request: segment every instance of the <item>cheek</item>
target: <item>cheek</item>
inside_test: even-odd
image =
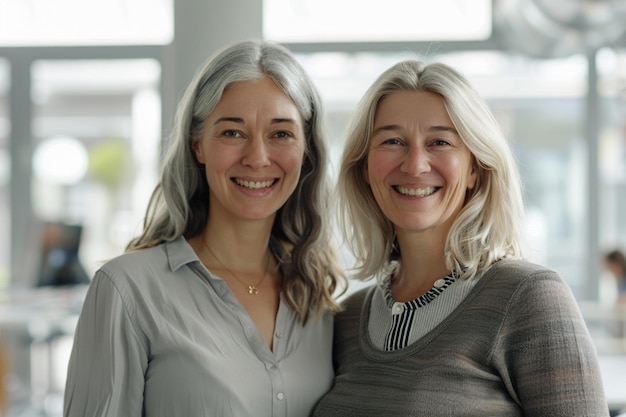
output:
[[[464,160],[459,163],[459,167],[464,174],[465,178],[466,185],[466,189],[473,189],[476,184],[477,174],[473,164],[471,160]]]
[[[470,189],[474,187],[476,182],[476,175],[469,160],[457,157],[451,157],[445,161],[445,163],[440,166],[448,179],[454,179],[453,181],[460,185],[465,184],[464,188],[468,188]]]
[[[377,169],[377,158],[373,157],[376,155],[370,151],[365,161],[364,168],[364,172],[367,183],[371,186],[376,177],[375,173]]]
[[[216,152],[214,148],[211,152],[205,152],[202,157],[203,161],[207,167],[208,170],[220,170],[229,165],[232,159],[230,155],[224,153]]]
[[[295,171],[299,173],[303,166],[305,162],[305,156],[304,147],[298,146],[299,147],[294,147],[284,152],[280,152],[276,157],[276,161],[278,161],[282,166],[284,171],[288,173]]]
[[[238,160],[230,154],[217,152],[213,151],[211,152],[205,152],[206,157],[204,157],[204,164],[203,168],[208,181],[211,187],[219,187],[221,182],[227,177],[230,176],[230,171],[234,165],[236,165]]]
[[[386,176],[392,171],[397,164],[392,158],[387,158],[382,155],[370,154],[371,155],[367,160],[365,167],[364,166],[367,181],[372,187],[376,182],[383,181]]]
[[[365,167],[364,166],[365,174],[365,178],[375,199],[379,205],[384,206],[385,197],[387,190],[385,183],[385,179],[389,171],[388,166],[381,158],[369,158]]]

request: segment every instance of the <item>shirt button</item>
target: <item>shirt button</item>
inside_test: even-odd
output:
[[[284,394],[282,392],[278,392],[280,393],[277,393],[276,398],[280,401],[282,401],[284,398]]]
[[[405,304],[396,302],[393,306],[392,308],[392,312],[394,315],[401,314],[404,310],[404,305]]]
[[[282,337],[282,333],[280,332],[276,332],[275,335],[276,338],[280,338]]]

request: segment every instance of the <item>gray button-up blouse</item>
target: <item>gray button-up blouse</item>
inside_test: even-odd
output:
[[[64,409],[64,417],[177,417],[223,416],[244,417],[308,417],[316,402],[331,386],[333,377],[332,358],[332,318],[328,313],[318,320],[313,318],[303,327],[282,297],[278,311],[272,351],[265,344],[248,314],[220,278],[212,274],[201,264],[194,251],[183,238],[151,248],[127,253],[104,264],[96,273],[90,285],[77,326],[68,370]]]

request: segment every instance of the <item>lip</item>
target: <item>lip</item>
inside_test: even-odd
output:
[[[394,185],[392,187],[396,193],[404,197],[413,198],[424,198],[432,195],[438,191],[442,187],[436,186],[425,186],[403,185]]]
[[[258,178],[246,177],[233,177],[229,179],[240,191],[247,195],[257,197],[263,196],[269,194],[274,189],[275,185],[279,182],[279,178],[269,177]]]

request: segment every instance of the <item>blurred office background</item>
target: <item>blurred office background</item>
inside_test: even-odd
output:
[[[626,347],[623,310],[616,304],[615,284],[603,266],[603,253],[626,246],[626,0],[387,0],[383,2],[302,0],[0,0],[0,416],[59,416],[65,369],[74,324],[89,278],[103,261],[121,253],[129,239],[139,232],[146,204],[157,179],[161,149],[183,90],[206,58],[228,42],[249,38],[269,38],[288,45],[317,83],[325,102],[332,158],[337,162],[348,117],[370,82],[393,63],[408,57],[449,63],[466,75],[488,101],[510,139],[523,175],[528,216],[528,240],[531,259],[557,270],[572,288],[590,327],[607,373],[607,393],[615,413],[626,406]]]

